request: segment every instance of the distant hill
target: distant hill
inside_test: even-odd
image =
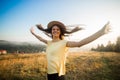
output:
[[[11,53],[20,52],[18,53],[22,52],[26,53],[37,52],[45,51],[45,47],[46,49],[45,45],[41,44],[37,44],[28,42],[16,42],[12,41],[0,40],[0,50],[7,50],[7,52]]]
[[[0,40],[0,44],[9,44],[11,42],[4,40]]]
[[[26,42],[22,42],[12,41],[0,40],[0,45],[8,45],[6,44],[13,45],[25,45],[32,44],[34,43]]]

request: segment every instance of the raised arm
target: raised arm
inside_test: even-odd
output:
[[[108,23],[104,25],[104,27],[97,32],[90,36],[78,42],[68,41],[66,45],[68,47],[80,47],[93,41],[105,34],[109,32],[110,31],[110,27],[109,22]]]
[[[43,42],[47,44],[47,40],[43,39],[43,38],[36,34],[35,35],[34,29],[35,28],[31,27],[30,32],[38,39]]]

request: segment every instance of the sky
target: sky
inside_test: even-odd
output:
[[[108,41],[115,42],[117,37],[120,36],[120,22],[119,24],[120,18],[120,0],[0,0],[0,40],[16,41],[21,42],[41,42],[35,38],[30,32],[30,29],[33,25],[35,28],[35,32],[41,36],[42,37],[48,39],[44,34],[35,27],[36,24],[40,24],[45,28],[46,28],[48,23],[51,21],[55,20],[63,22],[66,25],[81,24],[85,24],[85,26],[79,26],[84,28],[84,30],[77,32],[73,34],[66,38],[67,40],[78,41],[79,41],[91,35],[101,29],[109,20],[111,25],[112,30],[113,31],[108,34],[104,35],[98,39],[86,46],[84,47],[88,47],[95,46],[98,44],[107,44]]]

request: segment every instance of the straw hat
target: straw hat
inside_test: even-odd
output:
[[[57,21],[52,21],[48,23],[47,28],[50,28],[54,26],[55,25],[57,25],[66,30],[66,26],[61,22]]]

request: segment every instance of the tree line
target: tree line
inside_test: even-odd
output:
[[[102,43],[101,45],[98,44],[97,48],[91,48],[92,51],[103,51],[110,52],[108,51],[113,52],[120,52],[120,36],[116,39],[118,40],[114,43],[110,43],[112,42],[110,40],[106,46],[105,47]]]

